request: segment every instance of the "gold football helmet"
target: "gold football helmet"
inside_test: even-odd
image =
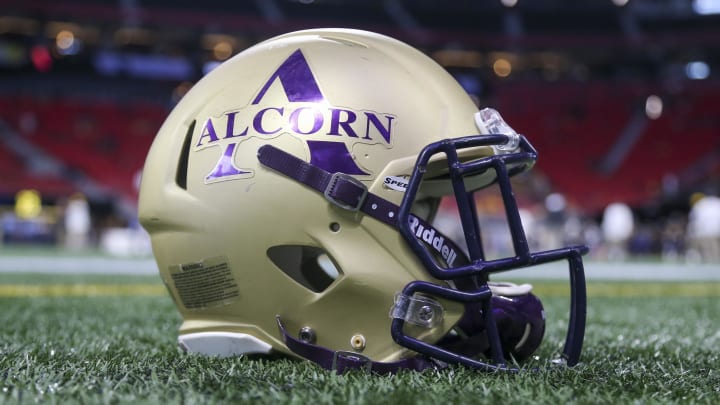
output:
[[[568,260],[572,290],[571,318],[564,353],[568,365],[578,362],[583,338],[585,314],[585,288],[581,258],[584,246],[530,253],[508,178],[533,166],[537,154],[524,137],[515,133],[493,109],[479,110],[451,75],[427,56],[404,43],[379,34],[347,29],[316,29],[281,35],[249,48],[224,63],[200,80],[172,111],[153,142],[143,173],[139,205],[141,223],[149,232],[160,273],[183,318],[178,343],[188,351],[218,355],[278,352],[314,361],[325,367],[339,370],[364,368],[387,373],[403,368],[422,369],[455,362],[482,369],[509,368],[506,358],[525,359],[539,346],[545,328],[543,308],[528,286],[490,282],[491,274],[555,260]],[[482,248],[472,191],[497,183],[501,189],[516,255],[487,261]],[[464,240],[455,242],[436,228],[432,221],[442,195],[457,199]]]

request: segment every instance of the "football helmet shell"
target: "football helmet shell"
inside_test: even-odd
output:
[[[421,52],[395,39],[364,31],[340,29],[314,29],[282,35],[256,45],[231,58],[204,77],[180,101],[161,128],[149,152],[143,172],[139,204],[140,222],[150,234],[160,274],[183,318],[179,333],[180,345],[192,351],[220,355],[278,352],[311,359],[327,367],[342,368],[387,363],[420,370],[424,365],[402,363],[420,353],[447,362],[459,362],[483,368],[488,364],[435,347],[461,320],[467,324],[468,302],[483,303],[478,315],[496,337],[488,273],[542,262],[526,256],[486,264],[481,249],[470,248],[470,256],[429,224],[440,196],[461,193],[465,210],[471,191],[531,167],[536,155],[525,139],[517,134],[465,136],[505,129],[503,120],[492,110],[479,111],[471,99],[446,71]],[[577,286],[582,283],[582,263],[573,265],[583,248],[575,248],[547,260],[569,258]],[[584,318],[584,283],[581,294],[574,298],[577,319]],[[489,338],[495,363],[504,364],[497,339]],[[583,335],[570,339],[575,363]],[[467,162],[475,166],[457,171]],[[465,237],[470,245],[480,239]]]

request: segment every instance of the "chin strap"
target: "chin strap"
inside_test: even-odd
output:
[[[395,225],[398,207],[388,201],[368,192],[363,183],[349,175],[340,172],[330,173],[271,145],[264,145],[258,149],[258,159],[264,165],[314,189],[325,196],[329,202],[341,208],[351,211],[359,211],[388,224]]]
[[[361,354],[348,351],[334,351],[324,347],[305,342],[290,335],[285,328],[279,316],[276,317],[279,330],[287,347],[294,353],[317,364],[326,369],[334,370],[339,374],[352,370],[365,370],[380,374],[396,373],[400,370],[408,370],[421,371],[427,369],[435,369],[447,367],[446,363],[420,356],[412,357],[393,362],[376,362]]]

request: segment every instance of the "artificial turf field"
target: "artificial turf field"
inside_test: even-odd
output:
[[[720,282],[590,282],[587,327],[582,363],[573,369],[556,369],[515,374],[477,372],[459,366],[440,371],[406,372],[384,377],[357,371],[340,376],[307,362],[284,359],[210,358],[186,354],[175,348],[176,331],[180,320],[158,277],[85,274],[67,275],[0,273],[0,403],[323,403],[391,403],[395,404],[496,403],[530,404],[601,403],[720,403]],[[527,368],[542,366],[556,354],[563,340],[567,304],[565,282],[543,280],[535,283],[535,292],[542,298],[548,317],[547,333],[536,360],[526,364]]]

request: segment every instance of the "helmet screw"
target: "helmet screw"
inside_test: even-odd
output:
[[[311,328],[307,326],[300,328],[300,330],[298,336],[300,340],[306,343],[314,344],[316,341],[316,335],[315,331]]]
[[[423,321],[428,322],[432,320],[433,316],[433,311],[431,307],[427,305],[423,305],[418,311],[418,317]]]
[[[351,342],[350,340],[351,346],[352,348],[357,351],[361,351],[365,349],[366,343],[365,337],[361,334],[356,334],[351,337]]]

